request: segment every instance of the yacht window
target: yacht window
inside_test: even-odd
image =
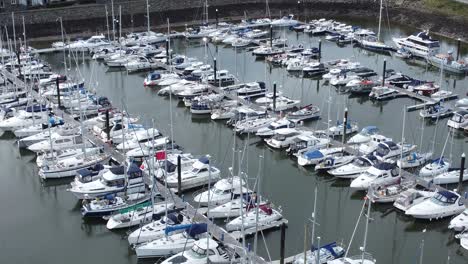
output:
[[[435,203],[436,204],[440,205],[445,206],[452,204],[454,204],[457,198],[458,197],[454,197],[449,199],[448,198],[444,196],[439,193],[437,194],[431,198],[431,201]]]

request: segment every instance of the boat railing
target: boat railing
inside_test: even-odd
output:
[[[372,255],[372,254],[365,252],[363,252],[363,254],[353,256],[349,257],[349,259],[354,260],[362,260],[364,257],[364,260],[375,262],[375,258]]]

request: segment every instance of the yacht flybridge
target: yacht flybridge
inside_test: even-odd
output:
[[[439,41],[431,38],[428,31],[419,32],[414,34],[407,37],[397,38],[394,37],[393,40],[396,46],[400,49],[404,49],[409,51],[412,55],[421,57],[425,58],[428,56],[436,55],[439,51],[440,45]]]

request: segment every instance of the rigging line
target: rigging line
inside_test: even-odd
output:
[[[363,214],[363,213],[367,200],[365,199],[358,218],[354,229],[352,235],[350,239],[350,241],[346,250],[345,256],[344,257],[346,258],[348,254],[350,248],[353,240],[361,218]]]

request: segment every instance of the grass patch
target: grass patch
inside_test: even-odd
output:
[[[434,11],[448,15],[454,15],[461,16],[465,18],[468,18],[468,4],[463,3],[455,1],[456,0],[424,0],[425,5],[430,9]]]

